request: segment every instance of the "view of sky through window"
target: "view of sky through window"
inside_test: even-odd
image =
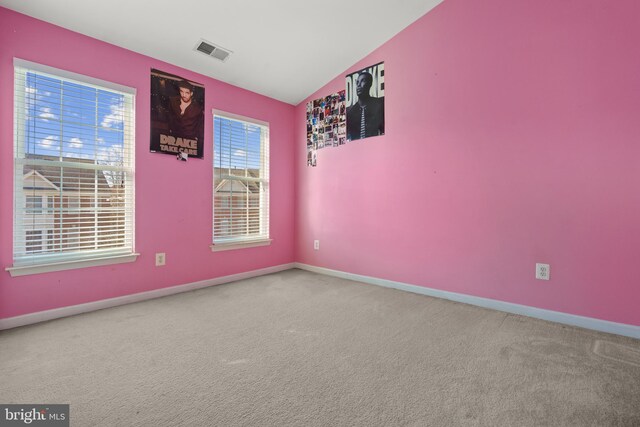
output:
[[[68,159],[83,159],[92,160],[99,164],[122,164],[124,140],[125,118],[125,95],[34,73],[27,72],[25,83],[25,150],[27,154],[43,155],[57,157],[61,160]]]
[[[261,151],[261,128],[257,125],[215,116],[214,121],[215,138],[214,167],[225,169],[253,169],[255,170],[260,169],[261,163],[260,153]]]

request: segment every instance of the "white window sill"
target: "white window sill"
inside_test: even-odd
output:
[[[243,241],[239,242],[219,243],[214,244],[210,246],[212,252],[224,251],[231,250],[249,248],[253,247],[266,246],[270,245],[273,239],[262,239],[264,240]]]
[[[27,265],[14,266],[6,268],[12,277],[36,274],[82,268],[123,263],[134,262],[140,254],[135,253],[133,254],[121,255],[88,259],[50,263],[49,264]]]

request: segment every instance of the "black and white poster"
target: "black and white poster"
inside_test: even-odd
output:
[[[384,62],[377,64],[347,75],[345,88],[346,92],[345,104],[347,109],[346,116],[346,131],[347,139],[351,141],[385,134],[384,99],[385,86],[384,81]]]
[[[204,86],[175,75],[152,69],[151,74],[151,128],[150,151],[177,156],[181,152],[188,157],[203,158],[204,150]]]

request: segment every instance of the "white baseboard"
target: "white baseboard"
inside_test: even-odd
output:
[[[295,263],[290,263],[241,273],[180,285],[118,297],[82,304],[43,311],[4,319],[0,319],[0,330],[8,329],[17,327],[74,315],[136,302],[157,298],[207,287],[251,278],[295,268]]]
[[[496,300],[445,291],[372,277],[323,268],[300,263],[294,263],[296,268],[327,275],[410,292],[449,300],[501,311],[584,328],[614,334],[640,339],[640,326],[619,323],[593,318],[559,312]]]
[[[8,329],[112,307],[166,296],[212,286],[251,278],[295,268],[341,278],[454,301],[496,310],[609,333],[640,339],[640,326],[619,323],[532,307],[496,300],[429,288],[378,278],[350,273],[299,263],[290,263],[271,267],[170,287],[83,304],[43,311],[4,319],[0,319],[0,330]]]

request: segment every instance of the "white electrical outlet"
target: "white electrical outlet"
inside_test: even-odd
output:
[[[158,266],[164,266],[166,261],[166,254],[164,253],[156,253],[155,256],[155,265]]]
[[[535,274],[536,279],[545,280],[549,280],[550,278],[550,265],[548,264],[536,263],[536,276]]]
[[[320,243],[319,240],[314,240],[314,250],[318,251],[320,247]]]

